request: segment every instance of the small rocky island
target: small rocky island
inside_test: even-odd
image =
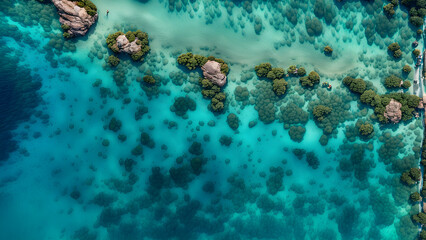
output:
[[[80,0],[76,1],[64,0],[52,0],[52,2],[57,9],[60,17],[59,21],[60,21],[62,28],[64,32],[63,35],[66,38],[70,38],[78,36],[84,36],[92,25],[96,22],[98,18],[97,9],[95,5],[89,0]]]
[[[120,53],[126,53],[130,55],[133,61],[143,61],[144,59],[143,57],[148,53],[150,49],[149,44],[148,34],[139,30],[133,32],[129,31],[125,34],[120,31],[109,35],[106,40],[107,45],[110,50],[117,54]],[[118,64],[119,60],[115,55],[111,55],[109,61],[111,66],[115,66]],[[111,60],[116,60],[115,62]]]

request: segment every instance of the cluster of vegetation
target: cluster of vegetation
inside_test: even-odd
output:
[[[423,227],[420,233],[419,238],[421,240],[426,240],[426,229],[424,228]]]
[[[400,178],[401,182],[402,182],[407,185],[413,185],[420,181],[421,177],[421,172],[419,168],[411,168],[411,169],[403,173],[402,174]]]
[[[408,65],[404,65],[403,69],[402,69],[404,73],[408,73],[407,74],[411,72],[412,70],[412,68]]]
[[[413,112],[418,105],[420,100],[418,96],[405,93],[392,93],[381,95],[376,94],[374,90],[366,89],[367,84],[364,80],[360,79],[354,79],[351,77],[346,77],[343,82],[351,91],[355,93],[360,94],[360,101],[365,104],[369,105],[374,108],[375,117],[382,123],[388,123],[388,119],[384,115],[387,106],[390,102],[392,98],[402,104],[401,110],[402,114],[402,120],[405,121],[411,120],[413,116]],[[392,76],[390,83],[394,81]],[[400,80],[398,84],[399,87]]]
[[[313,110],[313,114],[315,118],[317,121],[321,121],[325,119],[323,118],[326,117],[332,110],[331,108],[323,105],[316,105]]]
[[[421,212],[417,214],[412,216],[413,221],[421,224],[424,225],[426,224],[426,214],[422,212]],[[423,233],[423,230],[422,231]]]
[[[70,38],[72,37],[70,33],[68,33],[68,29],[69,30],[71,29],[69,25],[66,24],[62,24],[61,27],[63,31],[63,37],[66,38]]]
[[[145,75],[143,78],[143,82],[149,85],[154,85],[156,82],[155,78],[153,76],[149,75]]]
[[[119,66],[117,65],[120,63],[120,59],[117,57],[113,55],[110,55],[108,59],[108,64],[113,67]]]
[[[350,142],[354,142],[356,141],[356,137],[358,137],[362,140],[367,141],[372,138],[375,134],[373,125],[369,122],[361,119],[358,119],[354,126],[346,126],[345,136]]]
[[[374,128],[372,124],[370,123],[364,123],[362,124],[361,124],[359,128],[359,132],[361,136],[367,137],[372,135],[374,131]]]
[[[287,73],[291,76],[297,76],[302,77],[306,75],[306,71],[305,68],[301,67],[297,68],[295,65],[291,65],[287,70]]]
[[[209,105],[209,109],[213,112],[222,112],[225,106],[226,95],[219,86],[213,84],[210,80],[206,79],[200,78],[199,83],[202,88],[201,92],[204,98],[211,99],[211,103]],[[182,54],[177,58],[177,62],[181,65],[186,66],[190,70],[194,70],[199,67],[203,66],[208,60],[215,61],[219,63],[221,68],[221,72],[226,75],[228,74],[229,70],[228,64],[222,59],[212,56],[206,57],[188,52],[189,53]]]
[[[281,115],[280,119],[284,124],[284,128],[287,129],[289,128],[291,124],[300,124],[304,125],[308,122],[309,116],[309,114],[293,102],[289,102],[286,106],[282,106],[280,109]]]
[[[78,3],[76,4],[80,7],[85,9],[87,13],[91,16],[95,16],[97,13],[97,8],[95,4],[89,0],[71,0]]]
[[[414,202],[412,203],[418,202],[422,200],[422,198],[418,192],[413,192],[415,193],[410,194],[410,201]]]
[[[209,109],[214,112],[222,112],[225,106],[224,104],[226,99],[226,93],[222,92],[220,87],[214,84],[209,80],[204,78],[205,79],[201,78],[199,80],[199,84],[200,84],[202,88],[201,92],[204,98],[211,99],[211,103],[209,105]]]
[[[149,44],[148,34],[139,30],[135,31],[136,32],[129,31],[125,34],[123,32],[119,31],[113,34],[108,35],[106,41],[108,48],[112,50],[116,54],[120,53],[120,49],[117,45],[117,37],[121,35],[125,35],[128,40],[130,42],[136,41],[136,44],[140,46],[141,47],[140,51],[137,52],[132,54],[131,57],[133,61],[143,61],[144,59],[143,57],[148,53],[150,49]]]
[[[395,42],[396,43],[392,43],[388,46],[388,50],[393,53],[394,58],[400,58],[402,55],[402,50],[401,52],[399,44]]]
[[[348,76],[343,79],[343,84],[347,86],[351,92],[357,93],[358,94],[362,94],[366,89],[366,84],[364,80],[360,78],[355,79],[349,76]]]
[[[424,131],[423,137],[422,148],[421,159],[421,163],[423,167],[426,167],[426,131]]]
[[[423,25],[423,19],[425,15],[426,17],[426,3],[422,0],[401,0],[401,4],[408,8],[409,9],[409,13],[410,19],[409,17],[409,22],[415,26],[419,27]]]
[[[301,77],[300,79],[299,79],[302,86],[305,87],[313,87],[320,82],[320,78],[319,74],[314,71],[311,71],[308,76]]]
[[[199,67],[203,66],[208,60],[213,61],[215,61],[219,63],[221,68],[221,72],[226,75],[228,74],[229,70],[228,64],[222,59],[218,58],[216,58],[213,56],[206,57],[201,55],[193,54],[190,52],[178,56],[177,61],[180,65],[184,65],[185,66],[190,70],[194,70]]]
[[[391,2],[383,7],[384,12],[390,17],[392,17],[395,13],[394,7],[398,6],[398,0],[392,0]]]
[[[405,81],[404,81],[400,78],[394,75],[392,75],[385,78],[385,83],[384,83],[386,88],[398,88],[402,87],[406,89],[408,89],[410,86],[411,88],[411,82],[407,80]]]
[[[273,81],[273,89],[274,93],[278,96],[282,96],[285,94],[287,87],[288,84],[283,78],[285,71],[283,68],[272,68],[271,64],[269,63],[262,63],[259,65],[255,66],[255,70],[256,74],[259,78],[265,78]]]
[[[414,49],[412,52],[415,57],[418,57],[421,53],[422,52],[418,49]]]

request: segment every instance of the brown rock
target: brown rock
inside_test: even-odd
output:
[[[219,63],[215,61],[208,60],[201,68],[203,72],[203,76],[214,84],[221,87],[226,84],[226,75],[222,73],[220,67],[220,63]]]
[[[98,18],[98,13],[93,16],[89,15],[84,8],[81,8],[75,4],[77,3],[67,0],[52,0],[52,2],[58,10],[58,13],[60,17],[59,21],[62,25],[66,25],[71,28],[65,32],[69,33],[72,37],[77,36],[84,36],[92,25],[96,22]]]
[[[401,119],[402,115],[402,113],[400,109],[402,105],[402,104],[397,101],[393,99],[392,98],[390,102],[386,107],[386,111],[384,112],[384,116],[392,122],[394,123],[398,123]]]
[[[136,44],[136,43],[138,39],[137,37],[133,42],[129,42],[129,41],[124,34],[119,36],[118,36],[116,40],[117,40],[117,46],[120,52],[124,52],[129,54],[131,55],[140,51],[141,51],[141,45]]]

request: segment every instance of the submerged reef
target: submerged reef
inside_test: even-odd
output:
[[[19,57],[13,55],[13,49],[8,48],[4,44],[0,44],[0,52],[4,55],[0,60],[0,71],[1,75],[0,82],[1,89],[0,100],[0,111],[2,114],[2,124],[0,124],[0,143],[2,147],[2,151],[0,151],[0,162],[8,159],[10,153],[16,150],[18,147],[16,140],[14,140],[12,132],[20,123],[29,119],[32,115],[37,113],[38,118],[44,122],[48,122],[50,117],[35,109],[42,101],[39,91],[41,87],[41,78],[39,75],[32,73],[30,69],[19,66]],[[0,39],[0,43],[4,43],[4,41]]]

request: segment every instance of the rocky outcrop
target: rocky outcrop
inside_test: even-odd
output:
[[[221,67],[219,62],[208,60],[201,68],[203,72],[203,76],[214,84],[221,87],[225,85],[226,83],[226,75],[221,72]]]
[[[141,51],[141,45],[139,45],[136,43],[138,39],[137,37],[134,41],[130,42],[129,41],[124,34],[123,35],[119,35],[116,40],[118,42],[116,43],[118,50],[119,48],[119,52],[123,52],[127,53],[131,55]]]
[[[58,10],[58,13],[60,17],[59,21],[63,26],[64,32],[69,34],[70,37],[79,36],[84,36],[92,25],[96,22],[98,18],[98,13],[92,16],[87,13],[86,9],[78,6],[75,2],[67,0],[52,0],[52,2]]]
[[[390,103],[386,106],[386,110],[383,115],[393,123],[397,123],[401,120],[402,114],[402,113],[400,109],[402,105],[402,104],[397,101],[393,99],[391,99]]]

